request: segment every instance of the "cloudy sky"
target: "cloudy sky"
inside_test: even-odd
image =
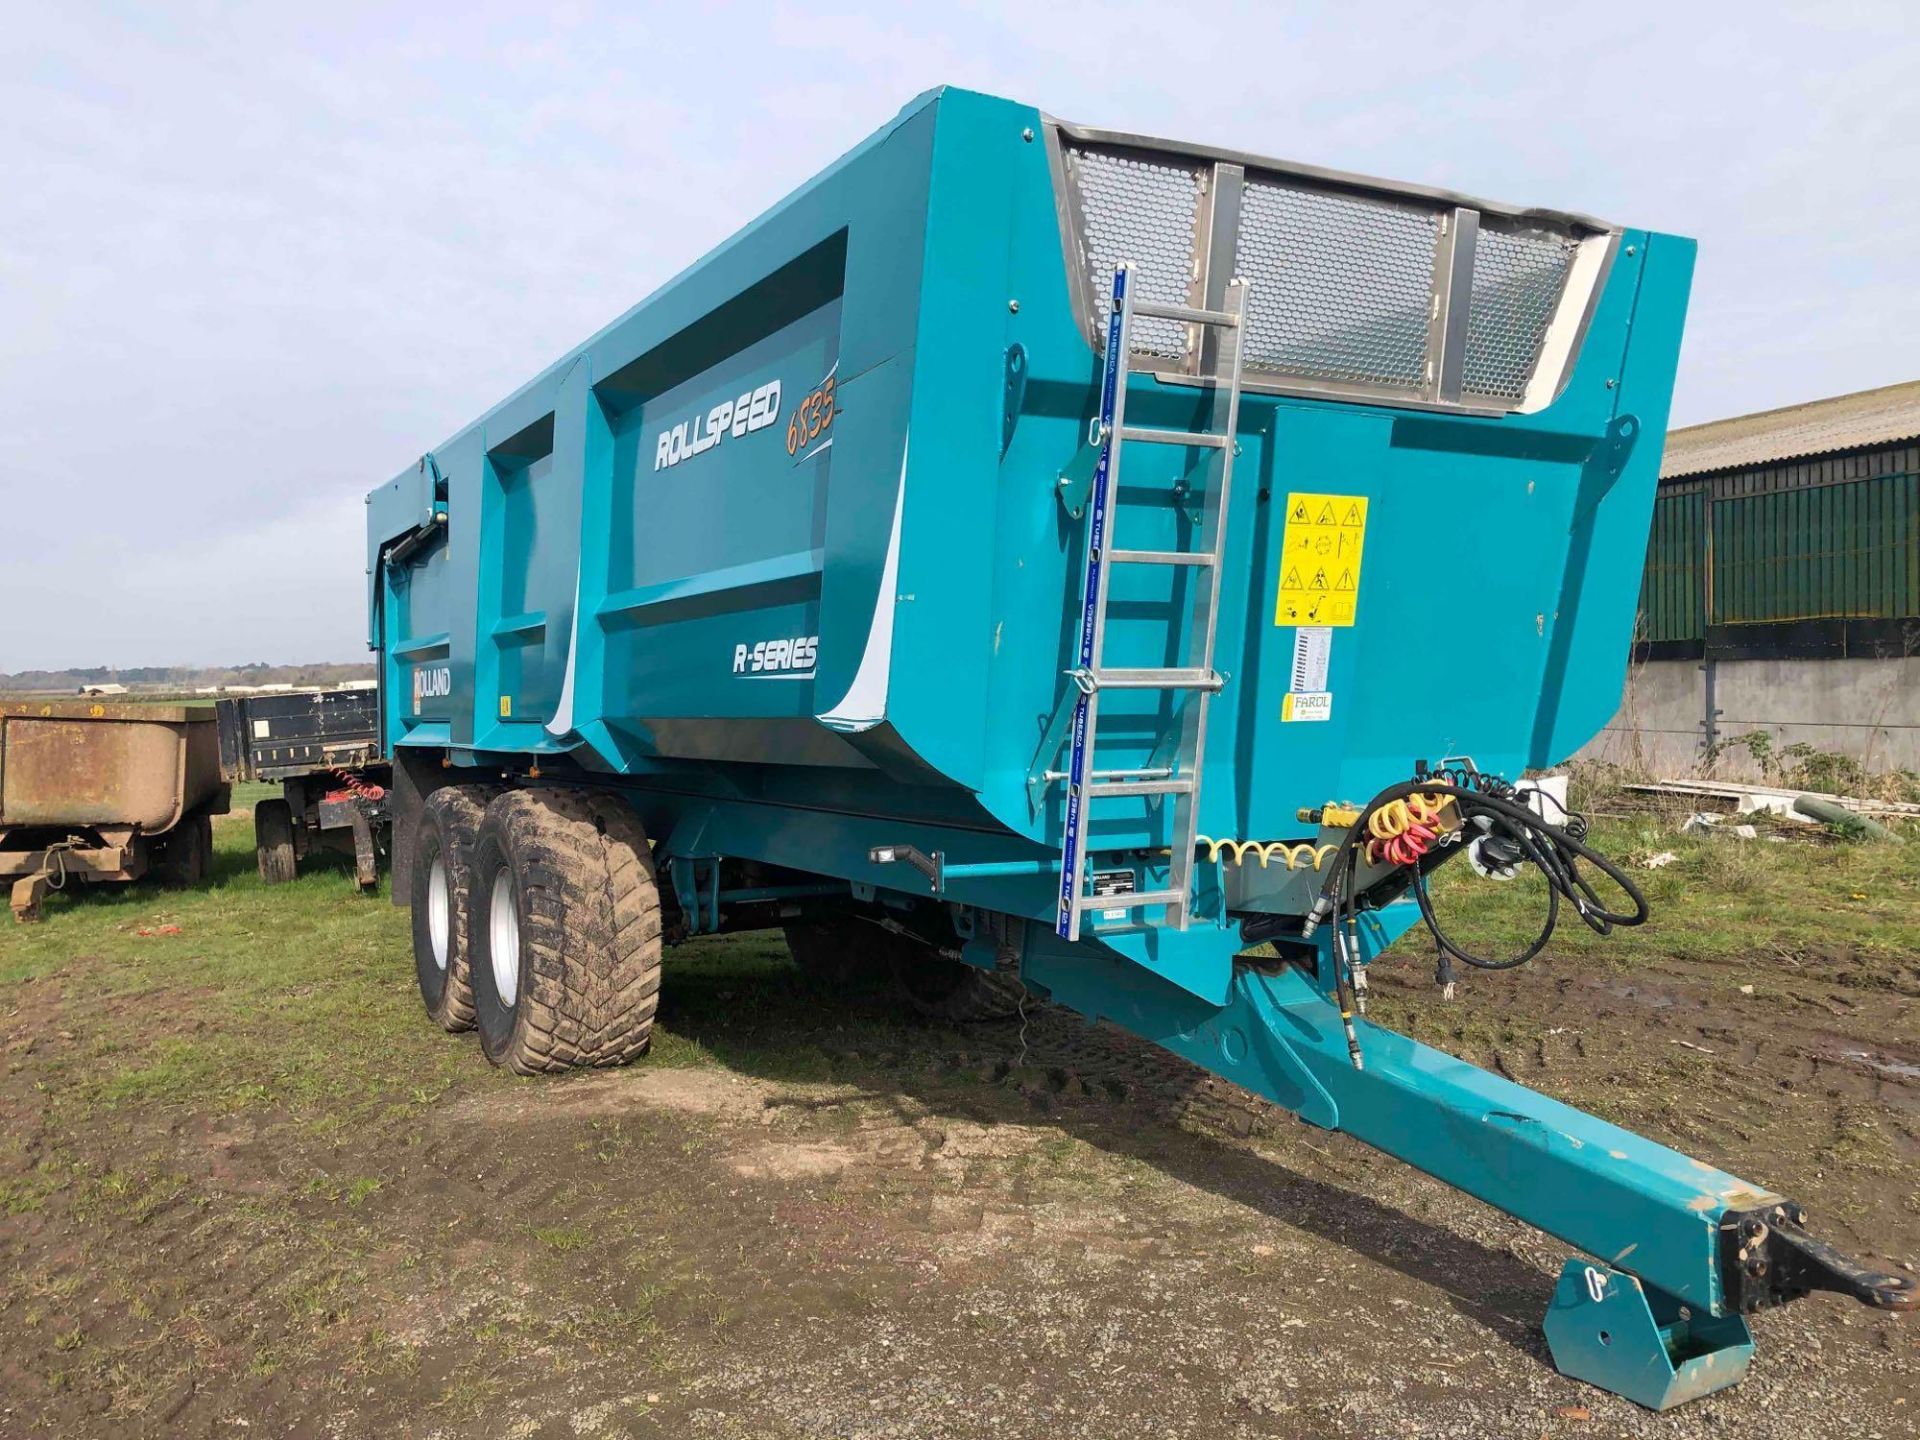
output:
[[[15,0],[0,53],[0,668],[331,660],[362,657],[361,497],[939,82],[994,91],[1088,123],[1213,143],[1688,233],[1702,244],[1675,419],[1686,423],[1920,376],[1920,20],[1910,4],[1584,6],[1513,5],[1050,3],[728,4],[488,6],[111,5]]]

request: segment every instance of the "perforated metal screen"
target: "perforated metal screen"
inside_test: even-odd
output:
[[[1203,173],[1199,165],[1168,160],[1139,158],[1098,150],[1073,152],[1069,166],[1080,204],[1083,254],[1094,282],[1091,287],[1100,330],[1104,333],[1110,308],[1110,283],[1116,266],[1124,261],[1135,266],[1135,298],[1177,305],[1189,304],[1195,275],[1195,247]],[[1180,358],[1187,353],[1186,329],[1173,321],[1144,318],[1134,325],[1134,351]]]
[[[1253,162],[1229,169],[1239,202],[1219,213],[1239,217],[1231,248],[1233,272],[1251,283],[1245,361],[1249,382],[1406,399],[1438,402],[1442,361],[1464,404],[1513,409],[1526,399],[1549,329],[1562,304],[1581,239],[1574,231],[1481,214],[1469,285],[1462,267],[1450,303],[1468,306],[1464,347],[1445,349],[1440,305],[1448,259],[1461,241],[1448,239],[1454,204],[1424,195],[1381,193],[1369,185],[1259,169]],[[1118,144],[1063,138],[1060,148],[1069,191],[1066,215],[1086,269],[1082,292],[1098,344],[1104,337],[1113,270],[1123,261],[1135,266],[1135,296],[1172,305],[1204,304],[1208,248],[1224,263],[1228,248],[1208,242],[1215,163],[1137,142]],[[1195,366],[1187,326],[1158,318],[1135,321],[1132,350],[1153,368],[1178,374]]]
[[[1483,222],[1476,248],[1462,386],[1469,393],[1518,403],[1526,393],[1547,330],[1564,291],[1576,247],[1573,239],[1545,233],[1528,233]]]
[[[1235,254],[1235,272],[1250,282],[1246,364],[1299,375],[1415,389],[1425,384],[1435,248],[1439,237],[1439,215],[1249,178],[1245,186]]]

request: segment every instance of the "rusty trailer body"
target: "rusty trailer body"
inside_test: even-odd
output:
[[[0,878],[12,881],[12,907],[17,920],[33,919],[46,892],[69,884],[136,880],[152,869],[177,883],[197,883],[207,875],[211,851],[210,816],[228,811],[231,787],[222,777],[214,712],[210,707],[69,701],[0,703]]]

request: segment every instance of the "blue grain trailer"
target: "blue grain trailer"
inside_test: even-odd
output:
[[[1607,720],[1620,694],[1695,247],[1677,237],[1212,149],[1085,129],[1000,99],[949,89],[924,95],[863,145],[368,497],[371,640],[382,656],[384,744],[395,764],[395,898],[413,907],[416,968],[429,1012],[450,1030],[476,1026],[488,1059],[524,1072],[624,1062],[646,1048],[665,941],[728,929],[783,926],[798,962],[826,974],[889,971],[905,1002],[952,1018],[994,1014],[1023,990],[1123,1026],[1326,1127],[1345,1130],[1574,1245],[1545,1325],[1560,1368],[1657,1407],[1732,1383],[1752,1350],[1745,1315],[1823,1287],[1892,1309],[1913,1306],[1911,1278],[1865,1271],[1808,1236],[1793,1202],[1367,1022],[1365,972],[1382,947],[1427,918],[1448,961],[1501,964],[1454,942],[1432,911],[1424,876],[1458,852],[1487,874],[1537,865],[1556,911],[1602,929],[1646,915],[1628,880],[1585,845],[1579,823],[1508,783],[1572,753]]]

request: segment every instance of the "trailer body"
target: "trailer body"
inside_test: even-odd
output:
[[[1365,800],[1424,760],[1463,755],[1510,777],[1570,756],[1611,716],[1622,687],[1695,247],[1669,235],[1216,150],[1078,128],[1007,100],[939,90],[369,497],[370,643],[381,652],[384,742],[397,767],[396,899],[420,797],[465,777],[613,794],[639,818],[687,931],[799,912],[825,894],[889,917],[940,911],[953,955],[1149,1037],[1325,1126],[1345,1128],[1609,1260],[1587,1282],[1590,1306],[1649,1304],[1689,1338],[1594,1359],[1587,1316],[1555,1354],[1588,1377],[1661,1405],[1739,1377],[1746,1333],[1723,1236],[1780,1197],[1363,1022],[1364,1072],[1342,1044],[1327,936],[1302,938],[1318,875],[1296,857],[1337,838],[1328,803]],[[1092,819],[1090,883],[1115,906],[1072,939],[1061,917],[1064,771],[1090,562],[1088,516],[1114,436],[1100,421],[1117,376],[1129,427],[1197,432],[1217,392],[1205,329],[1245,284],[1232,491],[1223,507],[1208,730],[1194,790],[1203,848],[1179,906],[1131,905],[1168,884],[1173,806],[1147,792]],[[1179,664],[1169,615],[1187,612],[1202,565],[1181,561],[1212,493],[1200,446],[1130,444],[1111,543],[1160,560],[1111,571],[1105,664],[1137,676]],[[1171,696],[1145,687],[1102,691],[1101,761],[1109,774],[1163,775]],[[1164,314],[1135,324],[1117,372],[1112,311],[1118,268]],[[1240,953],[1249,921],[1293,926],[1295,964],[1250,964]],[[1373,913],[1359,942],[1369,959],[1418,919],[1410,899]]]
[[[37,702],[0,703],[0,876],[13,880],[12,907],[17,919],[33,919],[47,890],[64,884],[137,880],[156,864],[181,883],[196,883],[207,874],[210,852],[209,816],[227,811],[231,789],[221,774],[212,708],[85,701]]]
[[[294,878],[301,860],[318,848],[352,857],[356,884],[365,891],[377,885],[378,861],[388,827],[386,798],[392,770],[381,756],[378,688],[353,687],[226,697],[217,702],[222,769],[235,781],[280,783],[281,796],[255,805],[256,857],[260,874],[270,885]]]

